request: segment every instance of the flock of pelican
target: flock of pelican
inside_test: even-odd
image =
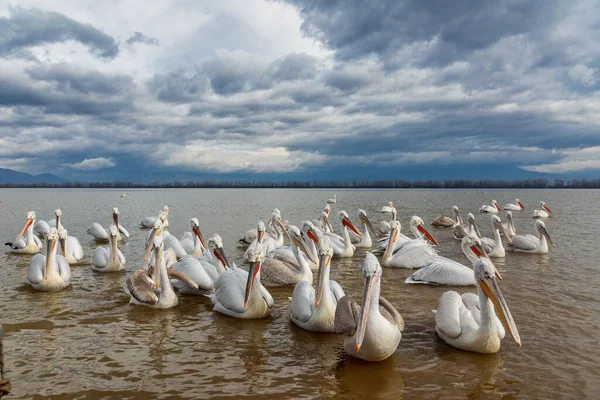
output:
[[[248,246],[244,254],[248,269],[241,268],[227,258],[221,238],[217,233],[205,241],[197,218],[190,219],[190,231],[177,238],[169,232],[168,207],[161,209],[157,216],[144,218],[140,223],[140,229],[147,229],[142,267],[128,277],[123,289],[132,304],[160,308],[175,307],[179,302],[179,295],[200,295],[211,299],[215,312],[238,318],[252,319],[268,317],[275,301],[267,289],[271,285],[293,286],[289,309],[291,322],[303,329],[315,332],[333,332],[344,335],[344,348],[349,355],[368,361],[381,361],[394,353],[401,339],[404,321],[397,309],[381,295],[382,267],[415,269],[414,273],[405,280],[406,284],[460,286],[475,286],[477,293],[446,292],[440,298],[435,315],[435,330],[443,341],[459,349],[483,353],[496,353],[507,330],[520,348],[520,336],[500,288],[501,276],[491,259],[504,257],[507,251],[546,254],[554,244],[540,218],[535,221],[536,235],[518,235],[511,214],[525,208],[520,200],[505,206],[506,222],[497,215],[502,211],[496,200],[478,210],[491,215],[493,238],[482,237],[474,215],[469,212],[466,225],[457,206],[453,207],[453,218],[439,216],[431,225],[451,229],[453,237],[458,240],[468,263],[464,264],[438,254],[439,243],[427,229],[424,220],[417,216],[411,217],[409,227],[412,238],[401,233],[397,210],[392,201],[381,210],[390,216],[375,228],[364,210],[358,209],[359,230],[351,221],[348,212],[337,211],[337,233],[330,221],[332,206],[338,205],[335,195],[316,218],[302,221],[299,227],[284,221],[279,210],[274,210],[267,224],[260,221],[239,242]],[[34,290],[51,292],[61,290],[70,284],[70,265],[81,263],[84,253],[79,241],[68,234],[61,221],[62,211],[57,209],[52,221],[36,221],[36,212],[28,211],[24,227],[13,242],[6,243],[12,252],[33,255],[28,267],[27,280]],[[108,228],[94,222],[87,232],[98,242],[108,242],[107,247],[98,246],[93,254],[91,268],[99,273],[125,271],[126,258],[118,247],[119,241],[127,240],[129,233],[119,222],[119,210],[113,207],[111,222]],[[360,304],[345,293],[340,284],[330,278],[333,257],[353,257],[357,248],[369,249],[359,271],[365,283]],[[551,211],[542,201],[533,215],[545,219]],[[40,254],[45,243],[45,255]]]

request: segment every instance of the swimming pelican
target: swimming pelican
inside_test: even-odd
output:
[[[455,227],[455,222],[456,221],[451,218],[446,216],[438,215],[431,224],[433,226],[445,228]]]
[[[236,267],[227,270],[220,274],[215,284],[215,294],[210,296],[214,306],[214,311],[233,317],[249,319],[264,318],[270,315],[270,310],[274,304],[273,298],[260,282],[260,271],[264,258],[264,252],[262,246],[253,246],[249,256],[254,261],[252,261],[248,272]]]
[[[67,261],[70,265],[78,263],[84,256],[84,252],[82,247],[77,238],[68,235],[67,231],[62,227],[58,229],[59,243],[59,254],[63,256]]]
[[[345,295],[340,285],[336,282],[330,279],[330,262],[333,255],[333,249],[328,238],[324,237],[319,243],[319,266],[316,285],[314,289],[310,281],[306,280],[299,281],[295,286],[291,300],[290,311],[290,318],[296,325],[304,329],[315,332],[334,332],[335,311],[339,300]]]
[[[503,228],[505,228],[500,232],[503,234],[510,240],[516,235],[516,228],[514,224],[513,217],[511,211],[506,211],[506,217],[507,221],[502,223]]]
[[[329,204],[336,204],[337,200],[336,199],[336,195],[334,194],[333,198],[328,199],[327,202]]]
[[[266,255],[275,249],[283,246],[285,236],[289,237],[288,233],[281,222],[281,216],[273,212],[271,221],[275,231],[275,236],[268,234],[265,225],[262,221],[258,221],[256,232],[258,234],[250,246],[255,246],[258,242],[263,248]],[[247,254],[244,254],[245,259],[248,259]]]
[[[496,214],[501,211],[501,210],[496,200],[493,199],[491,202],[491,205],[484,205],[480,207],[479,212],[482,213],[489,213]]]
[[[356,235],[363,236],[354,226],[350,221],[348,214],[344,211],[340,211],[339,214],[340,229],[342,233],[343,239],[343,243],[336,242],[334,237],[332,237],[328,234],[330,237],[332,246],[334,250],[334,255],[341,257],[352,257],[354,254],[355,248],[352,244],[349,235],[348,229],[351,229]]]
[[[556,247],[549,235],[546,229],[544,222],[538,219],[535,223],[535,228],[538,234],[538,237],[531,235],[516,235],[507,245],[507,250],[526,253],[547,254],[549,250],[548,243],[553,247]]]
[[[474,272],[477,288],[477,295],[473,293],[466,293],[461,296],[455,291],[446,292],[440,298],[435,318],[436,322],[436,331],[439,337],[451,346],[464,350],[481,353],[495,353],[499,351],[501,342],[505,335],[503,324],[520,348],[521,342],[519,334],[509,309],[499,287],[497,279],[497,271],[489,259],[481,258],[474,264]]]
[[[153,229],[155,221],[160,217],[152,216],[151,216],[143,219],[140,223],[140,228],[145,229]],[[165,228],[169,228],[169,223],[167,218],[169,210],[169,208],[166,204],[159,213],[159,215],[164,214],[163,219],[164,217],[164,224]]]
[[[87,231],[87,233],[93,236],[96,241],[109,241],[110,234],[108,230],[104,228],[98,223],[94,222],[91,227]],[[112,225],[117,228],[117,241],[121,241],[123,236],[129,239],[129,234],[127,230],[118,222],[119,216],[119,211],[117,207],[113,207]]]
[[[356,248],[372,248],[372,240],[369,230],[377,237],[378,233],[376,232],[369,219],[366,212],[362,209],[358,209],[358,213],[359,219],[362,224],[362,237],[357,235],[352,231],[348,231],[352,242]]]
[[[482,246],[486,253],[488,257],[496,258],[500,258],[505,257],[505,251],[500,234],[500,232],[504,232],[504,234],[508,239],[508,232],[505,232],[500,218],[496,215],[492,215],[491,218],[492,226],[494,234],[494,239],[483,237],[481,239]]]
[[[109,228],[110,237],[108,249],[100,246],[95,249],[92,261],[92,269],[99,272],[108,272],[121,271],[125,269],[126,260],[122,252],[117,247],[117,229],[113,224]]]
[[[517,198],[516,200],[516,204],[509,203],[504,206],[503,208],[504,210],[519,211],[520,211],[526,208],[525,207],[521,201]]]
[[[401,245],[396,248],[396,243],[401,226],[399,221],[393,221],[392,226],[391,237],[382,258],[382,264],[387,267],[410,268],[416,269],[421,267],[431,258],[437,256],[437,251],[422,237],[424,236],[432,243],[438,246],[440,245],[424,227],[424,222],[420,217],[414,216],[410,223],[415,225],[419,236],[415,239],[403,241]]]
[[[33,234],[33,226],[35,222],[36,214],[32,210],[26,214],[26,222],[21,232],[16,237],[14,241],[5,243],[5,245],[9,246],[12,253],[29,254],[35,254],[39,253],[42,247],[42,243],[40,239]],[[23,240],[23,235],[26,235],[25,240]]]
[[[390,201],[387,206],[383,206],[380,213],[390,214],[390,221],[381,221],[379,224],[379,230],[380,234],[384,235],[389,233],[391,229],[391,221],[395,221],[397,218],[397,210],[392,201]]]
[[[281,214],[279,209],[275,208],[272,214],[271,218],[268,223],[268,227],[265,225],[265,231],[266,233],[268,228],[268,233],[271,237],[276,238],[277,236],[277,232],[273,223],[274,214],[278,214],[281,222]],[[257,229],[249,229],[244,236],[244,238],[239,239],[239,243],[251,245],[256,241],[257,235]]]
[[[365,281],[361,308],[347,296],[342,297],[337,306],[335,314],[334,331],[346,336],[344,340],[344,348],[348,354],[366,361],[380,361],[389,357],[397,348],[401,339],[401,333],[404,328],[404,322],[402,316],[387,300],[380,296],[380,283],[382,272],[381,266],[373,254],[367,253],[362,270]]]
[[[58,234],[56,228],[50,228],[46,235],[47,247],[46,257],[40,254],[36,254],[31,260],[28,267],[27,279],[29,283],[35,290],[49,292],[53,292],[61,290],[70,284],[71,272],[68,262],[62,256],[57,254],[57,250],[56,246],[58,238]]]
[[[151,236],[152,242],[147,246],[144,257],[144,261],[148,260],[150,254],[154,249],[154,261],[155,265],[146,271],[143,269],[136,270],[132,275],[128,277],[124,289],[126,293],[130,296],[130,304],[149,306],[153,308],[170,308],[176,306],[179,301],[168,278],[174,278],[187,283],[196,290],[198,287],[190,278],[173,270],[167,269],[164,257],[164,251],[162,233],[162,226],[157,229],[153,229],[155,233]]]
[[[48,232],[50,228],[56,228],[59,232],[63,227],[61,221],[62,211],[59,209],[55,209],[55,219],[51,220],[47,222],[43,220],[38,220],[35,224],[33,229],[38,236],[45,236],[46,232]]]
[[[455,239],[461,240],[468,235],[470,227],[469,223],[465,224],[457,206],[453,206],[453,212],[455,216],[456,221],[453,230],[453,235]]]
[[[291,250],[296,262],[288,262],[288,258],[279,257],[275,254],[269,253],[265,258],[261,267],[261,275],[263,280],[272,284],[285,285],[294,285],[303,280],[312,283],[313,277],[310,265],[302,256],[300,252],[304,253],[308,257],[312,257],[310,251],[301,236],[300,230],[294,225],[289,225],[290,244]],[[253,262],[254,250],[247,252],[251,258],[246,261]],[[316,264],[316,260],[311,261]]]
[[[413,216],[410,221],[410,230],[415,239],[422,239],[425,237],[432,243],[439,246],[439,244],[424,227],[423,220],[417,216]],[[394,224],[395,221],[392,221],[391,226],[396,228],[394,235],[395,235],[394,246],[390,251],[390,253],[396,253],[398,249],[408,242],[414,240],[400,232],[401,224],[397,220],[398,224]],[[374,254],[381,255],[387,250],[391,235],[390,233],[379,240],[379,246],[371,252]]]
[[[205,251],[207,250],[207,246],[204,239],[199,226],[199,222],[197,218],[193,218],[190,220],[191,232],[185,232],[180,239],[181,244],[186,253],[196,257],[200,257],[204,255]]]
[[[453,260],[438,255],[429,259],[423,267],[413,273],[410,277],[405,280],[405,283],[414,284],[430,284],[435,285],[466,286],[475,285],[473,270],[468,267]],[[486,257],[481,244],[480,239],[471,234],[464,237],[461,243],[462,250],[466,257],[473,263],[480,257]]]
[[[533,218],[540,218],[544,219],[549,217],[549,212],[551,215],[552,211],[549,208],[544,201],[540,201],[540,209],[537,209],[533,211]]]

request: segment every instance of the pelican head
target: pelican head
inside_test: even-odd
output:
[[[303,226],[303,232],[306,232],[306,234],[315,244],[319,244],[319,239],[315,228],[313,223],[312,222],[307,220],[308,221],[304,221]]]
[[[453,209],[453,213],[456,215],[460,214],[459,213],[459,208],[457,206],[453,206],[452,209]]]
[[[112,211],[113,211],[113,220],[116,226],[117,225],[118,227],[118,223],[119,211],[117,207],[114,207]]]
[[[283,225],[281,221],[282,220],[281,215],[277,213],[273,213],[272,216],[272,220],[274,223],[275,227],[279,230],[289,239],[289,234]]]
[[[244,308],[246,308],[252,290],[256,279],[259,275],[261,266],[264,259],[264,251],[262,246],[257,245],[252,247],[248,251],[248,259],[250,262],[250,267],[248,273],[248,275],[244,297]]]
[[[292,243],[301,251],[308,257],[313,264],[317,264],[317,262],[303,239],[300,230],[296,226],[290,225],[288,229],[289,231],[290,242]]]
[[[318,250],[319,264],[317,280],[315,299],[315,306],[318,307],[321,300],[324,288],[325,280],[325,276],[329,271],[330,262],[333,255],[333,249],[330,242],[329,238],[325,236],[319,243]]]
[[[520,201],[521,200],[517,198],[516,200],[517,204],[521,209],[525,209],[525,208],[524,204]]]
[[[20,240],[30,226],[32,226],[35,220],[36,216],[35,211],[31,211],[26,214],[26,221],[23,228],[18,237],[19,241]]]
[[[469,226],[473,228],[479,238],[483,237],[482,236],[478,227],[475,221],[475,216],[471,213],[469,213],[468,216],[468,222]]]
[[[538,232],[540,238],[540,240],[543,235],[552,247],[556,247],[556,246],[553,242],[546,229],[544,222],[540,220],[536,220],[536,229]]]
[[[548,212],[548,213],[552,213],[552,212],[549,207],[548,207],[544,201],[540,201],[540,208]]]
[[[382,270],[377,258],[371,253],[367,253],[363,264],[362,273],[365,280],[363,294],[362,302],[356,335],[356,350],[359,351],[363,341],[369,315],[371,311],[375,289],[379,287]],[[376,301],[378,301],[378,293],[377,297]]]
[[[325,214],[328,215],[329,215],[330,211],[331,208],[329,204],[326,204],[325,208],[324,209]]]
[[[279,209],[278,208],[274,208],[273,213],[275,213],[279,215],[281,215],[281,213]]]
[[[227,269],[231,268],[230,264],[224,252],[223,243],[222,239],[219,235],[215,233],[210,239],[209,237],[208,243],[209,249],[217,259],[223,266],[226,270]],[[263,246],[258,246],[261,247]]]
[[[492,199],[492,205],[499,211],[497,212],[501,212],[501,208],[499,207],[498,202],[494,199]]]
[[[491,262],[489,257],[483,248],[480,238],[475,235],[471,233],[462,239],[462,243],[461,245],[466,256],[474,263],[483,258],[487,259]],[[503,279],[498,270],[497,270],[494,265],[495,275],[498,279],[503,280]],[[469,255],[473,253],[475,257]],[[491,265],[493,266],[493,262]]]
[[[361,209],[358,209],[359,218],[361,222],[362,222],[366,225],[368,229],[375,233],[375,230],[370,221],[365,211]]]
[[[354,226],[351,222],[348,215],[345,211],[340,211],[339,214],[339,218],[343,226],[344,226],[350,229],[356,234],[360,237],[362,237],[362,235]]]
[[[398,220],[394,220],[390,222],[391,231],[390,229],[388,245],[383,255],[383,259],[388,259],[391,255],[391,254],[394,249],[396,240],[397,240],[399,233],[401,229],[401,224]]]
[[[439,242],[429,233],[425,227],[424,221],[420,217],[416,216],[413,216],[410,223],[412,228],[413,226],[420,234],[424,236],[433,244],[437,246],[440,246]]]
[[[508,232],[505,228],[502,223],[501,218],[496,215],[492,215],[491,219],[493,230],[499,229],[498,230],[503,233],[506,238],[509,238]]]
[[[192,232],[200,241],[205,250],[206,248],[207,250],[207,246],[202,234],[200,231],[199,226],[199,222],[197,218],[191,218],[190,220],[190,224]]]
[[[516,326],[505,300],[499,287],[497,277],[497,271],[494,265],[489,259],[481,258],[474,264],[474,273],[477,284],[481,290],[485,295],[493,304],[497,314],[505,328],[511,335],[520,348],[521,346],[521,340]]]
[[[62,211],[60,209],[56,209],[55,212],[55,216],[60,217],[62,215]]]
[[[166,204],[161,211],[165,214],[165,218],[168,214],[169,212],[169,208]]]
[[[262,243],[266,231],[266,227],[263,221],[259,221],[257,224],[257,241],[260,243]]]
[[[147,261],[149,257],[151,252],[158,242],[163,243],[162,230],[162,224],[157,220],[154,224],[149,237],[146,243],[146,250],[144,256],[144,261]],[[111,236],[112,234],[110,231],[109,233]],[[113,227],[116,228],[116,226]]]

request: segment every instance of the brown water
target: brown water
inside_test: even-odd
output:
[[[151,397],[222,398],[230,397],[279,398],[508,398],[597,398],[600,394],[600,280],[597,243],[600,206],[600,191],[542,190],[470,192],[455,191],[336,190],[338,203],[334,210],[346,209],[355,222],[358,206],[366,210],[374,223],[385,218],[377,211],[390,200],[395,201],[404,227],[412,215],[418,215],[428,222],[441,213],[449,216],[452,205],[459,205],[464,216],[495,197],[501,206],[519,196],[528,210],[514,213],[518,233],[535,233],[531,211],[544,199],[555,213],[545,224],[557,247],[547,255],[510,254],[495,263],[504,277],[501,286],[524,343],[521,349],[509,338],[504,339],[500,353],[489,355],[470,354],[450,347],[435,336],[433,310],[445,288],[403,284],[412,271],[384,268],[381,291],[403,315],[406,325],[400,346],[388,360],[372,364],[344,356],[341,335],[305,332],[290,323],[288,310],[292,287],[270,288],[276,303],[270,319],[245,321],[214,314],[210,302],[204,297],[182,297],[179,306],[164,311],[129,305],[122,288],[127,275],[140,267],[145,232],[136,228],[143,217],[156,214],[163,205],[169,205],[170,231],[177,236],[189,228],[189,217],[198,216],[205,237],[217,231],[223,237],[228,255],[240,264],[243,249],[236,246],[237,239],[260,218],[266,221],[275,206],[293,223],[316,217],[333,191],[307,190],[132,190],[122,199],[118,190],[26,190],[0,190],[0,217],[4,241],[11,240],[23,225],[26,211],[35,210],[39,219],[51,219],[55,208],[61,207],[65,229],[80,239],[86,253],[85,264],[72,267],[71,287],[55,294],[33,292],[26,283],[27,256],[0,253],[0,323],[4,324],[6,335],[4,342],[6,370],[13,386],[13,398],[52,396],[63,398],[147,398]],[[96,245],[85,232],[94,220],[108,225],[113,205],[120,208],[120,220],[132,236],[121,248],[127,259],[127,273],[95,274],[88,265]],[[363,249],[351,259],[334,259],[332,275],[350,295],[360,299],[362,282],[359,270],[365,254]],[[432,229],[443,255],[466,262],[450,230]],[[492,235],[488,216],[477,216],[483,234]]]

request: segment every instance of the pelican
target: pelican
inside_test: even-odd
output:
[[[248,272],[236,267],[227,270],[220,274],[215,284],[215,294],[210,296],[214,306],[214,311],[233,317],[239,318],[250,319],[264,318],[270,315],[270,310],[274,304],[273,298],[260,282],[260,271],[264,258],[264,251],[262,246],[253,246],[249,256],[253,261],[252,261]]]
[[[516,326],[509,309],[499,287],[497,279],[499,276],[491,261],[486,258],[481,258],[474,264],[474,273],[478,294],[468,293],[461,295],[454,291],[445,292],[440,298],[435,318],[436,322],[436,331],[439,337],[448,344],[459,349],[480,353],[495,353],[499,351],[501,339],[505,337],[505,328],[521,348],[521,340]]]
[[[108,272],[121,271],[125,269],[126,260],[122,252],[117,247],[117,229],[113,224],[109,228],[109,232],[110,236],[108,249],[100,246],[95,249],[92,261],[92,269],[99,272]]]
[[[500,234],[500,232],[504,232],[504,234],[508,239],[508,232],[505,232],[500,218],[496,215],[492,215],[491,218],[492,226],[494,234],[494,239],[483,237],[481,239],[482,246],[486,253],[488,257],[496,258],[500,258],[505,257],[505,251]]]
[[[397,218],[397,210],[392,201],[390,201],[387,206],[383,206],[380,213],[390,214],[390,221],[381,221],[379,224],[379,230],[380,234],[388,234],[391,229],[391,221],[395,221]]]
[[[428,260],[422,268],[414,272],[410,277],[405,280],[405,283],[414,284],[427,284],[438,285],[461,286],[469,286],[475,284],[473,270],[466,266],[450,259],[438,255]],[[461,247],[465,255],[471,262],[475,262],[479,257],[486,257],[482,247],[479,238],[471,234],[464,237],[461,243]]]
[[[526,253],[547,254],[549,250],[548,243],[553,247],[556,247],[549,235],[546,229],[544,222],[538,219],[535,223],[535,227],[538,234],[538,237],[531,235],[516,235],[507,245],[507,250]]]
[[[248,230],[243,238],[239,240],[239,244],[240,243],[249,245],[255,242],[258,234],[258,231],[255,229]],[[281,214],[279,209],[275,208],[269,221],[268,226],[269,231],[268,232],[271,237],[276,238],[277,232],[273,223],[274,214],[278,214],[281,221]],[[265,225],[265,232],[267,231],[267,227]]]
[[[12,253],[31,254],[35,254],[39,253],[42,247],[42,243],[40,239],[33,234],[33,226],[35,222],[36,214],[32,210],[26,214],[26,222],[21,232],[16,237],[14,241],[5,243],[5,245],[9,246]],[[23,235],[26,235],[25,240],[23,240]]]
[[[59,243],[60,243],[59,250],[59,254],[65,258],[69,264],[77,264],[83,258],[84,254],[83,248],[79,242],[76,238],[72,236],[68,236],[67,231],[62,227],[58,229]]]
[[[344,348],[348,354],[366,361],[380,361],[389,357],[397,348],[401,339],[401,333],[404,328],[404,321],[399,312],[386,300],[380,296],[380,283],[382,272],[381,266],[373,254],[367,253],[362,270],[365,280],[362,303],[361,307],[346,296],[340,299],[335,314],[334,331],[346,336],[344,340]]]
[[[333,253],[333,249],[328,238],[324,237],[319,243],[318,253],[319,259],[319,265],[316,288],[312,287],[311,280],[301,280],[295,286],[291,300],[290,311],[290,318],[292,322],[303,329],[315,332],[334,332],[335,311],[339,300],[345,295],[340,285],[336,282],[330,279],[330,264]]]
[[[352,242],[356,248],[372,248],[372,239],[369,230],[374,234],[372,235],[378,236],[368,217],[366,212],[362,209],[358,209],[358,213],[359,219],[362,224],[362,237],[358,236],[351,231],[349,232]]]
[[[187,282],[192,287],[196,289],[199,287],[188,277],[171,270],[167,268],[164,257],[164,251],[162,233],[162,227],[154,228],[154,232],[151,236],[152,242],[148,244],[143,260],[147,260],[151,252],[154,250],[154,261],[155,265],[147,270],[140,269],[133,273],[127,280],[124,289],[126,293],[130,296],[130,304],[149,306],[153,308],[170,308],[176,306],[179,301],[168,278],[175,278],[183,282]]]
[[[109,231],[105,229],[98,223],[94,222],[91,227],[87,231],[87,233],[93,236],[96,241],[109,241]],[[121,241],[123,236],[129,239],[129,234],[127,230],[123,226],[119,224],[118,220],[119,216],[119,209],[115,207],[113,208],[112,225],[117,228],[117,241]]]
[[[262,263],[261,272],[262,279],[267,282],[280,285],[294,285],[301,281],[307,281],[312,283],[313,277],[310,265],[301,255],[300,251],[304,253],[308,257],[312,257],[310,251],[301,236],[300,230],[294,225],[289,225],[290,244],[291,250],[295,259],[296,263],[288,262],[288,258],[279,257],[275,254],[271,257],[269,253]],[[251,258],[246,261],[253,262],[254,249],[247,253]],[[317,260],[311,260],[315,265]]]
[[[410,223],[410,229],[415,239],[422,239],[425,237],[434,244],[439,246],[439,244],[433,237],[424,227],[424,222],[419,216],[412,216]],[[398,221],[392,221],[391,225],[392,229],[396,227],[395,233],[394,246],[390,251],[394,253],[407,242],[414,240],[401,233],[400,234],[401,225]],[[371,253],[378,255],[382,255],[388,247],[392,235],[390,233],[379,240],[379,246]],[[398,224],[393,223],[398,222]]]
[[[396,243],[401,226],[399,221],[392,221],[392,227],[391,236],[382,258],[382,264],[387,267],[410,268],[416,269],[421,267],[431,258],[437,256],[437,252],[433,248],[423,237],[424,236],[435,245],[439,246],[439,244],[433,237],[424,227],[424,222],[420,217],[414,216],[412,221],[417,226],[418,232],[421,236],[415,239],[410,240],[406,240],[397,248]]]
[[[47,222],[43,220],[38,220],[35,224],[33,229],[38,236],[45,236],[46,232],[48,232],[50,228],[55,228],[59,231],[63,227],[61,223],[62,210],[56,208],[55,213],[55,219],[51,220]]]
[[[37,253],[31,260],[28,267],[27,279],[29,283],[35,290],[49,292],[53,292],[61,290],[70,284],[71,272],[68,262],[62,256],[57,254],[57,250],[56,246],[58,238],[58,234],[56,228],[50,228],[47,232],[46,236],[47,246],[47,251],[46,256]]]
[[[455,222],[452,218],[440,215],[438,215],[431,224],[433,226],[445,228],[455,227]]]
[[[261,221],[258,222],[256,232],[258,234],[250,246],[255,246],[258,242],[263,248],[266,255],[275,249],[283,246],[284,240],[284,235],[289,237],[288,233],[281,222],[281,215],[274,213],[272,215],[271,222],[275,230],[275,236],[266,233],[266,229],[265,224]],[[248,255],[244,254],[245,259],[248,259]]]
[[[461,240],[468,235],[470,229],[469,224],[465,224],[463,220],[459,210],[457,206],[453,206],[453,214],[454,212],[456,222],[455,222],[453,230],[453,235],[455,239]],[[471,215],[473,214],[468,214]]]
[[[539,206],[540,204],[540,209],[537,209],[533,211],[533,218],[539,218],[544,219],[549,217],[549,216],[552,212],[549,208],[544,201],[540,201]]]
[[[506,211],[506,217],[507,221],[502,223],[503,228],[505,228],[500,232],[503,233],[510,241],[516,234],[516,228],[514,224],[513,217],[511,211]]]
[[[190,220],[191,232],[184,232],[183,236],[179,239],[182,246],[186,253],[196,257],[202,257],[207,249],[207,247],[199,226],[199,222],[197,218],[193,218]]]
[[[143,219],[140,223],[140,228],[145,229],[152,229],[154,226],[155,221],[160,217],[152,216],[151,216]],[[159,216],[164,213],[164,224],[165,228],[169,228],[169,223],[167,218],[169,210],[169,208],[166,204],[159,213]]]
[[[334,255],[341,257],[352,257],[354,254],[355,248],[352,244],[349,235],[348,229],[351,229],[356,235],[363,236],[354,226],[350,221],[348,214],[344,211],[340,211],[339,214],[340,229],[342,233],[343,239],[343,243],[332,241],[332,246],[334,250]]]
[[[329,204],[336,204],[337,200],[336,199],[336,195],[334,194],[333,198],[328,199],[327,202]]]
[[[493,199],[491,202],[491,205],[484,205],[480,207],[479,212],[482,213],[489,213],[496,214],[501,211],[501,210],[496,200]]]
[[[526,208],[525,207],[521,201],[517,198],[516,200],[516,204],[509,203],[504,206],[503,208],[504,210],[519,211],[520,211]]]

